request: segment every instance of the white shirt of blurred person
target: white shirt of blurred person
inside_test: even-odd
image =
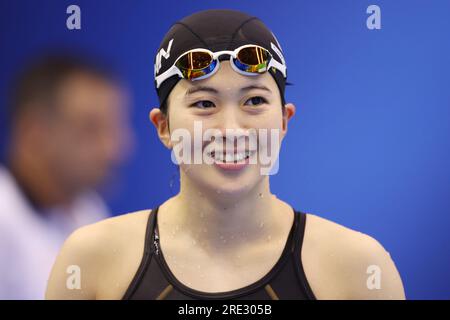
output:
[[[109,217],[109,210],[94,188],[113,174],[115,166],[122,162],[130,151],[131,139],[128,123],[126,95],[121,85],[106,72],[85,61],[66,56],[48,56],[37,60],[18,79],[11,103],[11,131],[5,166],[0,167],[0,299],[43,299],[49,275],[57,254],[65,239],[77,228]]]

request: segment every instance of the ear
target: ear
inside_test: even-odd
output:
[[[150,111],[149,116],[149,118],[155,127],[157,131],[159,138],[164,145],[168,148],[171,149],[172,147],[172,143],[170,138],[170,134],[168,122],[168,116],[167,116],[158,108],[154,108]]]
[[[282,134],[283,138],[286,135],[288,127],[288,123],[290,119],[294,116],[296,109],[295,105],[291,103],[287,103],[286,105],[285,103],[285,111],[283,115]]]

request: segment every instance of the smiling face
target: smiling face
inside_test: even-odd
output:
[[[261,169],[268,164],[261,163],[261,155],[271,155],[270,159],[275,159],[271,153],[271,146],[276,145],[275,140],[280,144],[287,131],[287,121],[294,114],[295,106],[287,103],[283,112],[279,90],[275,81],[269,73],[252,76],[242,75],[233,70],[228,61],[222,61],[218,72],[206,79],[196,81],[180,80],[169,95],[168,100],[169,107],[167,117],[158,109],[151,110],[150,118],[157,128],[160,138],[167,147],[175,149],[180,146],[173,138],[175,133],[182,131],[189,134],[192,157],[190,163],[180,163],[181,179],[188,179],[183,184],[194,185],[204,193],[213,192],[224,194],[235,194],[244,195],[267,177]],[[199,138],[200,127],[200,140],[207,131],[221,132],[223,144],[219,144],[217,139],[207,139],[199,144],[193,140]],[[200,164],[194,164],[194,153],[198,151],[205,154]],[[249,132],[257,133],[253,137],[259,136],[255,144],[250,143]],[[267,133],[265,138],[259,134],[264,131]],[[217,151],[218,146],[223,149],[223,153]]]

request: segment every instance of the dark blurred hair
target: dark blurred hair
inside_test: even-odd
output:
[[[99,60],[82,55],[77,55],[65,53],[51,53],[40,56],[32,61],[19,73],[14,82],[10,92],[9,111],[10,120],[15,121],[22,113],[30,108],[37,108],[51,112],[57,110],[52,110],[55,106],[54,99],[63,82],[72,76],[80,73],[84,73],[112,83],[120,83],[118,74],[109,66]]]

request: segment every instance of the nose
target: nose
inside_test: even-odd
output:
[[[224,106],[221,111],[218,118],[217,129],[221,130],[224,135],[227,129],[235,130],[238,129],[246,129],[245,122],[244,124],[245,119],[240,112],[239,107],[235,104],[231,104]]]
[[[224,106],[217,116],[214,128],[219,130],[223,139],[223,143],[228,147],[240,149],[245,147],[251,133],[249,129],[253,126],[248,122],[248,118],[243,115],[238,105],[234,104],[231,104]]]

